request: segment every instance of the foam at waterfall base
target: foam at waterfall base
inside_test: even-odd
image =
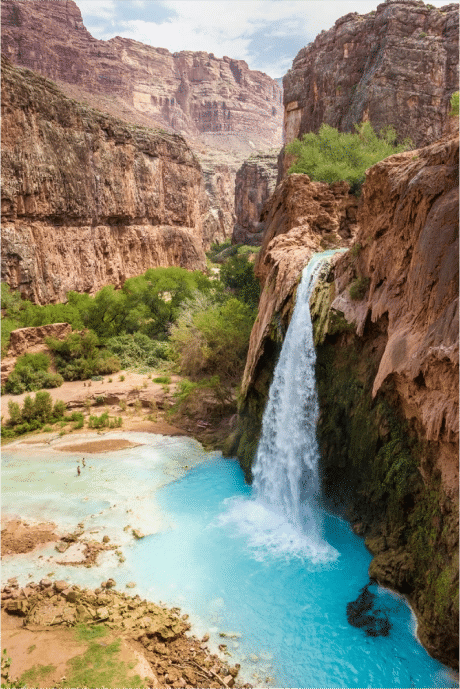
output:
[[[339,555],[338,551],[321,538],[317,533],[304,533],[271,507],[265,504],[259,499],[250,499],[242,497],[236,497],[225,500],[227,508],[217,519],[220,526],[230,525],[234,530],[233,535],[245,538],[252,557],[258,560],[263,560],[268,557],[298,558],[305,562],[316,564],[326,563],[336,560]]]

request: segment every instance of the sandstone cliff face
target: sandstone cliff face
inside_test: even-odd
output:
[[[369,575],[407,595],[417,614],[419,638],[431,654],[453,667],[458,667],[458,138],[443,140],[425,148],[393,156],[369,169],[359,205],[357,241],[349,251],[336,259],[313,294],[311,302],[317,346],[317,381],[320,405],[318,428],[324,496],[331,507],[348,516],[374,556]],[[264,285],[245,372],[238,430],[227,446],[229,451],[237,452],[248,479],[271,378],[293,303],[296,281],[311,249],[303,237],[292,231],[269,238],[268,233],[256,267]],[[288,199],[279,199],[272,207],[281,219],[289,212]]]
[[[439,467],[445,488],[450,493],[457,490],[458,470],[453,452],[458,442],[458,401],[455,392],[458,387],[458,140],[452,139],[418,150],[393,156],[374,166],[368,171],[358,218],[359,232],[357,238],[361,248],[353,260],[348,256],[339,261],[336,268],[336,295],[331,308],[343,313],[347,321],[355,324],[357,335],[362,337],[367,321],[374,323],[385,317],[388,321],[387,341],[372,388],[373,398],[390,379],[401,400],[405,417],[415,424],[420,435],[440,443]],[[347,287],[355,278],[369,280],[369,291],[362,301],[351,300]]]
[[[323,122],[343,131],[353,131],[354,124],[368,119],[377,130],[388,124],[393,125],[401,139],[409,136],[417,147],[434,142],[443,134],[448,115],[450,95],[458,89],[458,3],[435,8],[415,0],[397,0],[378,5],[377,10],[365,15],[350,13],[339,19],[330,30],[321,32],[313,42],[299,52],[283,81],[285,113],[284,128],[287,143],[309,131],[317,132]]]
[[[278,168],[277,163],[278,151],[274,151],[256,153],[245,161],[236,174],[234,202],[236,221],[233,231],[232,242],[255,245],[261,244],[263,232],[263,225],[260,221],[260,216],[263,206],[275,189]]]
[[[15,68],[2,57],[2,278],[26,297],[40,303],[63,301],[68,290],[95,292],[105,284],[122,285],[126,278],[142,273],[149,267],[174,265],[195,269],[205,267],[204,248],[210,245],[215,227],[210,213],[199,163],[181,136],[130,126],[68,99],[48,80],[27,70]]]
[[[221,59],[205,52],[182,51],[174,54],[163,48],[154,48],[136,41],[119,37],[104,42],[93,38],[83,25],[80,11],[73,1],[32,0],[26,3],[15,0],[2,0],[2,52],[13,62],[39,72],[56,81],[64,82],[91,94],[98,94],[117,103],[120,112],[111,112],[125,119],[137,114],[143,118],[141,124],[163,126],[212,146],[249,152],[253,149],[281,145],[283,108],[280,87],[274,80],[261,72],[250,70],[246,62],[225,57]]]

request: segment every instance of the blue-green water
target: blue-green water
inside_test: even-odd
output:
[[[134,545],[128,558],[152,592],[169,590],[168,599],[172,600],[175,593],[181,593],[200,610],[200,616],[216,626],[241,633],[238,652],[269,660],[257,671],[262,681],[271,676],[270,685],[281,687],[436,687],[453,686],[442,666],[430,657],[415,639],[415,621],[409,608],[401,598],[377,587],[380,608],[386,611],[393,625],[389,637],[368,638],[364,632],[349,625],[346,616],[346,604],[358,596],[360,588],[368,582],[367,569],[371,558],[361,541],[341,519],[328,515],[324,519],[324,538],[338,553],[336,560],[313,564],[306,559],[280,552],[280,539],[276,538],[276,547],[264,546],[264,534],[269,544],[274,544],[267,532],[245,534],[250,509],[258,510],[256,503],[251,503],[251,490],[244,482],[240,469],[235,462],[219,459],[202,464],[162,490],[159,497],[160,503],[173,517],[176,527],[173,531],[154,535]],[[238,535],[238,512],[243,515],[241,530]],[[256,536],[259,545],[248,545]],[[253,526],[259,522],[256,516],[251,522]]]
[[[17,575],[23,584],[31,573],[35,581],[53,570],[55,578],[93,587],[112,575],[122,591],[128,581],[135,580],[140,596],[178,606],[190,615],[199,634],[211,630],[211,641],[227,644],[231,662],[241,662],[243,677],[257,686],[292,687],[457,687],[449,671],[428,655],[415,639],[415,620],[403,599],[378,588],[379,606],[386,611],[393,626],[388,637],[371,638],[347,623],[346,606],[366,583],[370,557],[363,544],[344,521],[329,515],[323,515],[323,537],[330,547],[324,555],[312,559],[290,526],[271,516],[260,503],[255,502],[236,461],[222,458],[217,452],[207,455],[192,441],[125,432],[121,436],[145,442],[139,447],[89,458],[80,478],[75,476],[76,456],[57,453],[24,456],[19,452],[2,453],[3,510],[32,519],[53,519],[67,529],[83,520],[86,531],[99,541],[105,533],[120,544],[127,562],[120,564],[112,552],[101,558],[99,568],[80,568],[56,564],[60,556],[50,547],[37,553],[4,558],[1,580]],[[141,526],[148,535],[139,541],[123,530],[124,525]],[[221,632],[235,632],[236,638],[219,638]]]

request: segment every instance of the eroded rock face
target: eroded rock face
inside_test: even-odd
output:
[[[336,295],[331,308],[343,313],[346,320],[355,325],[358,336],[362,336],[367,322],[376,323],[384,317],[388,319],[387,340],[372,387],[373,398],[391,380],[399,397],[405,417],[414,423],[420,436],[439,443],[438,465],[443,486],[449,495],[458,494],[458,471],[455,457],[458,443],[458,253],[458,138],[443,141],[425,148],[392,156],[368,170],[358,217],[359,231],[357,238],[360,246],[353,260],[348,255],[338,262],[336,270]],[[363,300],[350,299],[349,285],[359,279],[369,281],[368,290]]]
[[[79,8],[73,1],[55,2],[48,0],[34,0],[26,3],[15,0],[2,0],[2,52],[13,62],[39,72],[52,79],[69,85],[68,94],[80,100],[90,94],[103,97],[90,105],[106,110],[123,119],[139,116],[139,123],[149,126],[163,126],[190,137],[196,137],[205,145],[249,152],[254,149],[282,145],[282,91],[276,81],[261,72],[250,70],[246,62],[228,57],[218,58],[206,52],[183,51],[172,54],[164,48],[155,48],[134,40],[118,37],[105,41],[94,39],[84,26]]]
[[[8,350],[8,355],[12,357],[18,357],[25,353],[30,352],[42,351],[47,337],[51,337],[62,340],[72,333],[72,329],[69,323],[55,323],[48,325],[33,327],[21,328],[11,332]]]
[[[451,4],[438,8],[413,0],[397,0],[378,5],[376,11],[363,15],[354,12],[341,17],[330,30],[321,32],[313,42],[299,52],[283,81],[285,113],[284,126],[287,143],[309,131],[317,132],[323,122],[343,131],[353,131],[354,124],[368,119],[378,131],[386,125],[393,125],[401,140],[409,136],[417,147],[434,142],[443,134],[448,117],[450,95],[458,89],[458,4]]]
[[[150,267],[174,265],[199,270],[205,266],[204,249],[214,240],[215,224],[209,221],[209,204],[199,163],[181,136],[132,126],[70,100],[45,78],[30,71],[14,67],[2,58],[2,278],[14,289],[19,289],[24,296],[38,303],[64,301],[69,290],[93,293],[106,284],[121,286],[128,277],[140,274]]]
[[[261,210],[275,189],[278,169],[277,164],[278,150],[256,153],[245,161],[236,174],[234,201],[236,220],[233,230],[233,243],[240,243],[248,245],[258,245],[262,243],[263,225],[260,221]]]

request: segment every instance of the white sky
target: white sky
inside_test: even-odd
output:
[[[82,13],[85,26],[94,37],[105,40],[118,35],[134,39],[153,46],[166,48],[172,52],[187,50],[213,52],[219,59],[225,55],[233,58],[246,60],[250,68],[262,71],[274,78],[283,76],[291,66],[295,56],[301,48],[313,40],[321,30],[331,28],[338,18],[352,11],[364,14],[376,8],[381,0],[75,0]],[[429,0],[437,7],[448,4],[448,0]]]

